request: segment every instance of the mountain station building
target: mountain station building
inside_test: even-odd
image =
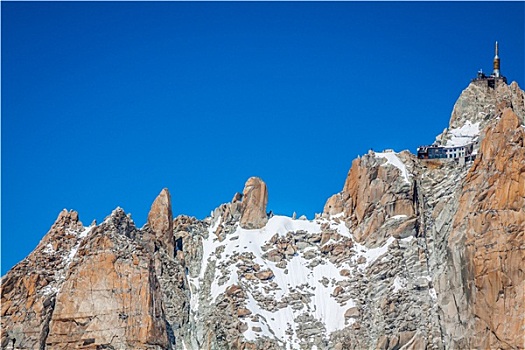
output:
[[[417,148],[417,157],[420,159],[443,159],[454,160],[461,164],[475,159],[479,145],[478,144],[478,140],[464,145],[447,146],[434,143],[429,146],[421,146]],[[500,63],[498,43],[496,40],[495,47],[495,54],[493,62],[493,71],[491,75],[487,76],[480,70],[475,78],[471,82],[477,85],[486,86],[493,89],[500,84],[507,84],[507,78],[500,74]]]

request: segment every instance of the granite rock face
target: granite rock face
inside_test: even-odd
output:
[[[336,193],[329,198],[325,204],[323,211],[323,213],[328,215],[330,216],[337,215],[343,213],[344,209],[343,197],[340,193]]]
[[[241,227],[248,229],[256,229],[261,228],[267,223],[267,216],[266,209],[268,198],[268,194],[266,185],[259,177],[252,177],[247,180],[243,192],[243,193],[240,223]]]
[[[76,212],[62,211],[51,229],[31,255],[9,272],[2,280],[2,328],[7,331],[2,333],[2,349],[68,349],[77,347],[87,349],[111,348],[122,349],[167,349],[167,335],[162,296],[151,256],[145,249],[130,238],[137,230],[129,217],[121,209],[117,209],[100,226],[83,227]]]
[[[488,126],[497,116],[501,115],[505,108],[511,108],[523,125],[525,122],[525,94],[515,81],[509,85],[505,84],[497,84],[496,88],[491,88],[485,83],[480,83],[471,83],[461,94],[454,106],[449,123],[448,128],[435,139],[443,144],[447,144],[454,135],[459,136],[470,128],[474,127],[480,132]]]
[[[501,115],[504,109],[508,108],[513,110],[522,124],[525,122],[525,95],[516,82],[509,84],[498,84],[495,88],[491,88],[484,84],[471,83],[461,94],[454,106],[449,125],[450,129],[461,127],[467,121],[474,123],[481,122],[481,129],[487,126],[497,115]]]
[[[168,253],[172,258],[174,253],[173,219],[171,200],[171,196],[168,190],[164,188],[152,204],[147,220],[149,226],[153,232],[156,239]]]
[[[133,349],[167,349],[167,335],[160,286],[155,274],[154,265],[149,255],[141,247],[116,233],[109,231],[103,225],[96,228],[89,238],[80,246],[69,274],[57,297],[49,328],[49,332],[46,342],[46,349],[90,348],[95,349],[106,347]]]
[[[415,198],[413,180],[408,175],[408,170],[400,158],[407,159],[407,163],[413,162],[408,154],[382,153],[375,154],[372,150],[368,154],[354,160],[345,182],[342,192],[331,197],[325,206],[331,207],[333,201],[337,212],[342,203],[345,218],[349,228],[353,230],[353,235],[358,242],[383,242],[393,231],[380,229],[390,217],[397,217],[406,221],[415,217]]]
[[[12,269],[2,279],[2,309],[1,318],[2,334],[1,343],[3,349],[13,348],[18,349],[44,349],[49,329],[49,323],[56,300],[56,294],[65,281],[67,272],[71,263],[71,252],[78,248],[85,230],[79,219],[77,212],[63,210],[49,231],[31,254]]]
[[[243,193],[236,193],[229,203],[221,204],[205,220],[183,215],[173,218],[170,193],[165,188],[154,201],[144,227],[138,229],[130,216],[118,207],[99,225],[84,226],[74,211],[63,211],[33,252],[2,277],[1,349],[339,349],[525,349],[525,144],[523,91],[514,83],[491,88],[471,83],[455,105],[448,130],[440,138],[446,142],[461,139],[463,130],[478,147],[476,161],[463,163],[445,160],[420,160],[408,152],[369,152],[353,162],[341,191],[328,199],[322,213],[311,220],[267,215],[267,187],[261,179],[253,177],[246,182]]]
[[[480,156],[476,159],[465,180],[448,243],[452,258],[453,270],[449,272],[460,287],[453,292],[464,294],[459,298],[464,304],[459,306],[460,316],[467,321],[465,337],[458,342],[458,346],[464,344],[472,348],[523,348],[525,339],[525,188],[525,133],[518,117],[511,109],[505,109],[502,113],[501,118],[488,128],[481,146]]]

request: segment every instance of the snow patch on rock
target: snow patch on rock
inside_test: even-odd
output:
[[[456,128],[448,130],[448,134],[450,135],[450,139],[446,141],[446,147],[457,147],[466,145],[471,143],[479,136],[480,132],[480,122],[472,123],[471,121],[467,120],[463,126]]]
[[[81,243],[84,238],[88,236],[88,235],[94,227],[95,226],[91,226],[87,227],[83,227],[85,228],[80,232],[76,231],[71,231],[72,234],[77,235],[77,242],[73,247],[66,258],[66,264],[69,265],[75,256]]]
[[[407,170],[407,169],[405,165],[397,155],[395,152],[377,152],[376,151],[375,156],[379,158],[383,158],[387,159],[387,161],[384,165],[390,164],[396,167],[400,170],[401,174],[406,182],[409,183],[409,176],[411,176]]]
[[[388,247],[395,241],[395,238],[389,237],[385,243],[382,246],[374,248],[369,248],[356,242],[355,243],[357,255],[353,258],[356,260],[360,257],[364,257],[367,261],[360,267],[363,269],[368,266],[374,263],[378,258],[383,256],[388,251]]]

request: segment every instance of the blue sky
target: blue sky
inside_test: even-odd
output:
[[[328,196],[341,190],[352,160],[370,149],[415,150],[418,145],[432,142],[448,123],[455,100],[480,68],[491,72],[494,41],[500,41],[501,73],[524,88],[524,2],[153,2],[1,2],[2,25],[2,149],[2,274],[31,252],[64,208],[77,210],[85,226],[95,219],[100,222],[118,205],[130,213],[138,226],[144,225],[150,205],[162,188],[170,188],[174,215],[186,214],[202,218],[242,189],[249,176],[259,176],[268,184],[269,193],[268,209],[278,214],[306,214],[309,218],[321,211]]]

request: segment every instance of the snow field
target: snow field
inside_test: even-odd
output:
[[[203,264],[199,278],[190,279],[193,289],[198,293],[208,264],[215,264],[215,275],[210,287],[210,302],[214,303],[219,295],[225,292],[228,287],[234,284],[242,284],[247,295],[246,307],[253,313],[243,320],[248,326],[248,330],[244,332],[245,339],[252,340],[264,336],[278,340],[290,348],[299,348],[298,329],[294,329],[292,325],[296,325],[295,318],[306,313],[323,323],[325,336],[346,326],[344,315],[346,310],[356,305],[353,300],[347,300],[341,306],[332,295],[337,282],[342,281],[348,278],[340,275],[341,268],[322,258],[317,266],[310,267],[311,262],[317,258],[308,260],[303,257],[304,252],[319,247],[308,247],[303,251],[299,251],[288,261],[285,268],[278,267],[276,263],[264,259],[262,247],[276,234],[282,237],[289,232],[304,231],[312,234],[321,232],[321,224],[327,223],[343,237],[353,237],[344,223],[320,218],[314,221],[298,220],[283,216],[272,216],[264,228],[252,230],[243,229],[238,226],[235,232],[229,235],[220,243],[214,233],[218,226],[219,220],[209,229],[209,237],[203,241]],[[246,252],[253,253],[253,264],[260,264],[260,271],[270,269],[274,275],[269,281],[254,280],[250,281],[239,280],[237,268],[238,260],[232,257]],[[388,251],[388,247],[395,239],[390,237],[383,246],[370,249],[355,242],[354,248],[357,254],[353,259],[364,256],[367,262],[359,267],[364,269]],[[294,309],[293,303],[273,311],[266,310],[255,298],[270,298],[278,302],[291,298],[294,293],[303,294],[303,307]],[[228,280],[224,283],[218,284],[222,275],[218,266],[225,266]],[[192,310],[198,311],[198,299],[192,291]],[[223,250],[218,259],[215,253],[218,248]],[[252,327],[259,327],[260,331],[254,331]],[[258,316],[257,322],[253,316]],[[319,283],[324,279],[325,283]]]

